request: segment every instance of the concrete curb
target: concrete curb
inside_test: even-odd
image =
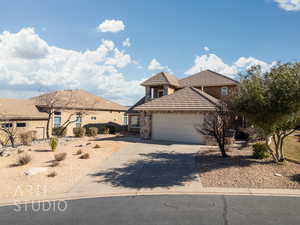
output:
[[[0,200],[0,206],[9,206],[19,204],[28,204],[37,202],[56,201],[62,201],[82,199],[112,197],[123,197],[127,196],[129,197],[159,195],[222,195],[257,196],[296,197],[300,197],[300,189],[262,189],[240,188],[201,188],[201,191],[197,192],[179,191],[138,191],[136,190],[128,192],[102,193],[67,193],[57,194],[50,197],[42,197],[42,196],[27,198],[3,199]]]

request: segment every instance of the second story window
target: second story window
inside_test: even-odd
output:
[[[26,123],[17,123],[16,126],[19,127],[26,127]]]
[[[80,128],[81,127],[82,119],[82,115],[79,113],[77,113],[76,116],[76,128]]]
[[[228,94],[228,87],[222,87],[221,90],[221,96],[227,96]]]
[[[96,116],[91,116],[91,120],[96,120],[97,119]]]
[[[61,126],[61,112],[54,112],[54,127],[56,128]]]

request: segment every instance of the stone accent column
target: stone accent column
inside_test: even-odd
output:
[[[150,113],[142,112],[140,115],[140,135],[142,139],[151,139],[151,128],[152,126],[151,115]]]

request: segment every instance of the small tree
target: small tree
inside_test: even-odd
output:
[[[204,119],[202,126],[196,126],[196,130],[203,135],[209,136],[213,136],[218,144],[220,150],[222,155],[222,157],[228,157],[225,147],[226,143],[226,137],[229,131],[231,117],[226,105],[224,102],[220,102],[216,107],[215,111],[207,115]]]
[[[231,106],[233,110],[242,115],[252,124],[263,131],[266,145],[275,162],[282,161],[284,160],[283,144],[286,137],[294,132],[300,123],[300,93],[299,89],[300,85],[300,63],[289,63],[287,64],[280,64],[272,68],[270,72],[263,73],[260,67],[256,66],[247,71],[245,75],[242,79],[239,92],[234,96]],[[274,148],[271,147],[271,142],[274,141]]]
[[[4,135],[4,140],[0,140],[0,143],[5,146],[9,141],[14,149],[15,146],[15,142],[17,137],[17,129],[15,125],[15,122],[10,121],[10,120],[5,118],[5,116],[1,116],[0,114],[0,133],[1,131]]]

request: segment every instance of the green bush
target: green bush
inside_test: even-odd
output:
[[[49,143],[50,146],[52,151],[55,151],[58,145],[58,139],[55,137],[51,137]]]
[[[103,128],[102,126],[99,132],[101,133],[99,134],[110,134],[110,128],[105,126]]]
[[[83,137],[84,136],[86,131],[85,128],[79,127],[81,128],[73,128],[73,133],[75,137]]]
[[[269,154],[268,149],[266,145],[261,143],[257,143],[253,145],[253,157],[258,159],[262,159],[267,158],[270,156],[270,152]]]
[[[29,131],[27,132],[22,133],[18,136],[20,136],[20,140],[23,145],[31,146],[33,139],[34,141],[33,133]]]
[[[63,127],[56,127],[58,128],[53,128],[52,131],[52,135],[59,137],[65,137],[67,133],[67,128],[64,129]]]
[[[93,137],[97,136],[98,132],[98,128],[94,127],[89,127],[87,130],[87,135]]]

